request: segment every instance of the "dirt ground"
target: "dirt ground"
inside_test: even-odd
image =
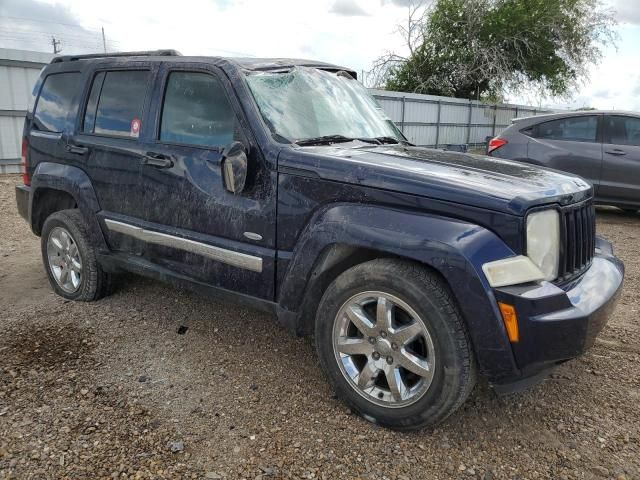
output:
[[[267,479],[272,478],[429,479],[470,478],[541,479],[640,478],[640,329],[638,321],[640,274],[640,217],[612,209],[598,209],[598,233],[612,240],[628,271],[623,296],[615,314],[590,352],[559,367],[547,381],[526,393],[498,398],[484,383],[479,385],[462,409],[436,429],[408,434],[381,429],[358,418],[334,397],[321,372],[310,340],[290,336],[266,315],[236,306],[219,304],[195,294],[132,276],[124,276],[115,295],[93,304],[67,302],[51,293],[41,262],[39,241],[16,213],[14,194],[18,176],[0,176],[0,479],[126,478]]]

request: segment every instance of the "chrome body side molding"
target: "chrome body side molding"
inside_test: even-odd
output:
[[[262,272],[263,264],[262,258],[226,249],[183,238],[148,230],[130,224],[109,219],[105,219],[105,224],[110,231],[119,233],[133,237],[142,241],[168,247],[182,250],[199,255],[230,265],[240,268],[256,272]]]

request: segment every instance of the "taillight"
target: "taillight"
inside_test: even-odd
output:
[[[30,185],[30,177],[28,171],[27,155],[28,147],[28,142],[26,137],[22,138],[21,153],[21,160],[20,167],[23,181],[24,185]]]
[[[496,138],[491,139],[488,144],[487,153],[489,154],[507,144],[508,142],[505,140],[498,137],[494,137]]]

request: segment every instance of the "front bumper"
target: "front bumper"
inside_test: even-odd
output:
[[[19,213],[25,220],[29,221],[29,200],[31,188],[25,185],[18,185],[15,187],[15,191],[17,207]]]
[[[512,304],[517,312],[520,337],[519,342],[511,344],[520,375],[516,378],[507,378],[496,383],[496,389],[500,392],[516,391],[531,383],[533,379],[543,379],[541,373],[557,364],[580,355],[593,345],[596,337],[604,327],[615,306],[622,289],[624,270],[624,264],[615,257],[610,243],[598,238],[596,244],[596,253],[591,266],[581,277],[564,285],[556,285],[546,282],[531,286],[521,286],[503,287],[495,290],[496,301]]]

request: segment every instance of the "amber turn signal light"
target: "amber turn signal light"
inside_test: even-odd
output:
[[[517,317],[515,309],[512,305],[500,302],[498,304],[502,317],[507,333],[510,342],[515,343],[519,342],[519,331]]]

